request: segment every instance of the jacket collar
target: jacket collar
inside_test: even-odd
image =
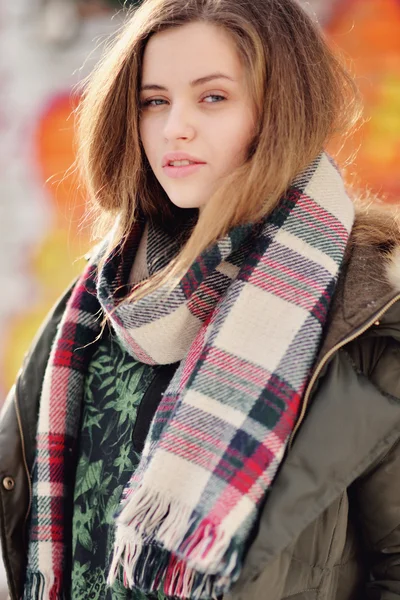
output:
[[[400,245],[390,251],[375,245],[354,245],[350,239],[350,251],[339,278],[323,340],[316,363],[342,341],[353,336],[370,322],[375,323],[380,313],[395,298],[400,294]]]

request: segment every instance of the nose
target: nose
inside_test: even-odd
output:
[[[191,140],[195,135],[195,130],[196,130],[193,117],[189,108],[180,103],[181,104],[176,103],[171,106],[168,112],[164,126],[164,136],[167,141],[172,141],[178,139]]]

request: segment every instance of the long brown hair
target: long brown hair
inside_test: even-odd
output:
[[[320,152],[333,134],[346,131],[359,118],[359,103],[354,81],[327,45],[319,28],[295,0],[145,0],[127,21],[118,38],[90,77],[79,113],[79,160],[90,197],[102,217],[102,223],[118,218],[118,226],[112,244],[116,245],[128,234],[139,213],[167,224],[179,218],[180,212],[171,203],[149,167],[139,137],[139,93],[143,54],[148,38],[159,31],[197,21],[215,24],[222,27],[231,34],[247,73],[256,108],[258,128],[248,151],[248,160],[226,179],[201,212],[188,240],[175,260],[161,274],[155,275],[145,288],[148,292],[167,280],[183,274],[202,251],[237,224],[256,221],[270,212],[296,175],[304,169]]]

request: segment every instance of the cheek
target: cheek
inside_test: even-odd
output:
[[[255,119],[254,112],[250,109],[241,114],[241,118],[238,118],[237,123],[238,123],[236,133],[237,144],[242,146],[243,148],[247,146],[250,142],[255,132]]]
[[[222,152],[225,162],[234,167],[239,166],[246,157],[249,146],[254,134],[255,129],[253,116],[240,114],[231,122],[230,126],[224,128],[224,132],[220,132],[219,141],[219,146],[222,141]]]
[[[150,121],[145,119],[142,119],[139,124],[139,131],[140,139],[142,143],[145,153],[150,163],[154,157],[155,147],[156,149],[156,142],[152,125]]]

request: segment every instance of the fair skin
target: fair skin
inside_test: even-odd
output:
[[[195,22],[158,33],[151,37],[144,52],[140,98],[141,103],[140,136],[149,163],[156,177],[172,202],[180,208],[202,208],[221,184],[222,179],[245,161],[248,147],[255,129],[255,111],[244,69],[233,40],[226,30],[211,24]],[[188,167],[182,159],[197,163]],[[170,154],[182,151],[186,156]]]

